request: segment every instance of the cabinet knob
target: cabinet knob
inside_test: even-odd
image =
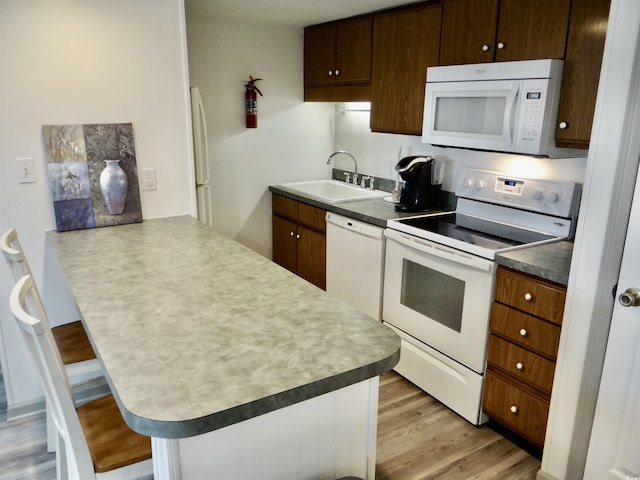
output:
[[[522,371],[524,368],[524,366],[522,362],[517,362],[516,367],[519,371]]]
[[[527,337],[528,335],[527,329],[523,328],[519,330],[519,334],[523,337]]]
[[[532,294],[531,294],[527,292],[526,294],[525,292],[524,299],[527,301],[531,301],[533,298]]]
[[[299,235],[298,233],[296,236],[296,239],[300,239],[301,237],[300,233]]]
[[[483,45],[482,46],[482,51],[486,52],[489,51],[490,48],[489,45],[485,44]]]
[[[500,42],[497,44],[497,48],[501,50],[505,48],[505,44],[501,42]]]
[[[568,126],[567,122],[563,121],[559,123],[559,128],[562,130],[566,129]]]
[[[291,238],[292,237],[296,234],[292,231],[290,233]]]
[[[338,76],[340,74],[340,70],[336,69],[335,71],[335,75]]]
[[[331,70],[329,70],[328,73],[329,76],[332,76],[333,75],[333,71]]]
[[[516,405],[512,405],[510,408],[511,413],[516,414],[517,414],[518,410],[518,407]]]

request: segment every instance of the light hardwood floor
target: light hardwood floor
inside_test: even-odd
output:
[[[419,480],[432,479],[453,480],[486,479],[514,480],[519,479],[535,479],[535,473],[539,468],[540,462],[492,430],[486,427],[474,427],[394,372],[381,376],[376,480]],[[6,399],[4,395],[4,385],[0,372],[0,480],[51,480],[55,478],[55,454],[46,453],[44,413],[10,422],[6,421]]]
[[[392,372],[382,376],[380,385],[376,480],[425,480],[429,479],[448,480],[489,479],[512,480],[521,479],[534,480],[540,467],[539,461],[488,427],[475,427],[397,374]]]

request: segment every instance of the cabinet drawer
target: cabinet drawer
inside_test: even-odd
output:
[[[494,302],[491,315],[491,331],[499,335],[504,337],[517,344],[549,358],[555,361],[557,354],[561,329],[557,325],[544,321],[515,309],[511,308],[500,303]]]
[[[562,321],[566,292],[564,288],[549,282],[522,274],[503,268],[499,268],[497,273],[494,300],[512,306],[523,311],[560,325]]]
[[[517,378],[549,393],[551,392],[552,385],[555,368],[555,363],[540,356],[504,340],[492,334],[489,342],[488,363],[505,371]]]
[[[292,221],[297,223],[298,219],[298,202],[283,196],[274,194],[272,196],[272,213],[281,217],[286,218]]]
[[[302,203],[298,203],[298,223],[316,231],[324,234],[326,230],[326,226],[325,219],[326,213],[324,210]]]
[[[521,389],[507,381],[498,374],[489,369],[486,373],[483,406],[484,410],[488,415],[537,445],[543,447],[549,408],[549,404],[545,401],[528,392]]]

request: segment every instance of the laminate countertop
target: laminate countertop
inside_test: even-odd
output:
[[[390,370],[399,360],[400,339],[390,329],[249,249],[187,216],[142,221],[142,223],[60,233],[47,231],[47,242],[74,296],[97,355],[105,366],[107,378],[128,426],[143,434],[163,438],[183,438],[211,431],[354,384]]]
[[[573,242],[565,241],[560,241],[503,253],[496,256],[496,263],[549,280],[562,285],[567,286],[573,246]],[[394,204],[385,201],[381,198],[346,202],[335,204],[324,203],[305,196],[293,193],[287,190],[286,186],[272,185],[268,189],[274,193],[329,211],[384,228],[388,225],[386,221],[411,216],[420,215],[419,212],[404,213],[395,211]],[[449,204],[441,209],[434,209],[430,213],[450,211],[455,210],[455,200],[449,200]]]
[[[286,184],[282,185],[273,185],[269,186],[269,190],[273,193],[317,207],[324,210],[346,216],[353,219],[381,227],[386,228],[388,220],[409,217],[429,213],[433,213],[449,211],[453,210],[453,207],[446,206],[442,208],[435,208],[426,212],[399,212],[395,210],[395,203],[384,201],[384,198],[377,198],[371,199],[350,201],[339,203],[327,203],[319,201],[301,194],[294,193],[286,189]]]
[[[522,272],[531,274],[562,285],[567,286],[571,261],[573,250],[573,242],[567,241],[559,241],[532,247],[506,252],[496,255],[496,261],[499,265],[503,265]]]

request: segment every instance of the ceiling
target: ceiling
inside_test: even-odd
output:
[[[185,0],[186,16],[198,16],[222,18],[269,25],[296,26],[301,27],[375,11],[406,4],[415,3],[415,0]]]

